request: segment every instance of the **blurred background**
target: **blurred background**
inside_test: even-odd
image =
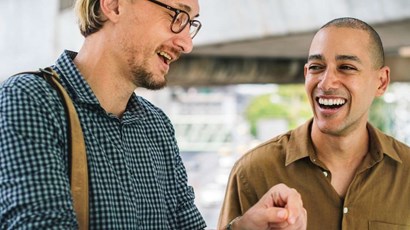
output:
[[[312,116],[303,85],[303,69],[311,39],[316,30],[331,19],[347,16],[359,18],[371,24],[380,33],[386,52],[386,61],[392,70],[392,82],[387,93],[374,102],[370,119],[374,125],[405,143],[410,145],[410,0],[223,0],[199,0],[201,7],[200,17],[203,27],[194,40],[195,50],[172,65],[168,78],[169,86],[163,90],[155,92],[137,88],[136,93],[148,99],[161,108],[169,115],[175,127],[178,142],[189,177],[189,183],[195,188],[197,205],[208,223],[208,229],[215,229],[230,169],[238,157],[255,145],[301,124]],[[83,41],[78,29],[72,7],[74,0],[0,0],[0,82],[16,72],[38,69],[52,64],[64,49],[78,51]]]

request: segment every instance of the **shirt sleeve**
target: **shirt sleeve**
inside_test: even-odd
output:
[[[180,191],[180,195],[178,199],[177,216],[178,229],[204,229],[206,226],[205,222],[202,217],[194,202],[195,197],[193,188],[187,184],[187,177],[185,168],[180,157],[178,155],[177,166],[177,174],[179,183]]]
[[[177,228],[182,230],[187,229],[204,229],[206,226],[206,224],[194,201],[195,201],[195,196],[193,187],[188,185],[188,179],[185,167],[181,158],[179,150],[175,136],[175,132],[171,122],[167,116],[161,111],[160,112],[164,120],[170,137],[172,137],[173,147],[172,151],[174,155],[174,175],[176,179],[175,182],[175,190],[174,192],[177,199],[176,209],[176,213],[174,213],[176,219],[176,223]]]
[[[249,192],[248,184],[244,176],[241,172],[240,162],[237,162],[231,171],[226,189],[225,195],[220,214],[218,222],[218,229],[225,229],[229,222],[230,222],[235,218],[244,214],[247,210],[251,208],[253,204],[257,202],[257,197],[253,194]]]
[[[0,229],[18,228],[41,229],[52,229],[57,228],[71,229],[78,228],[73,208],[67,171],[66,144],[60,141],[66,137],[64,128],[64,121],[53,106],[58,99],[53,89],[49,88],[47,83],[35,76],[15,80],[19,77],[2,85],[0,89],[0,213]]]

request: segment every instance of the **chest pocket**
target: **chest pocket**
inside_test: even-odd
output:
[[[369,224],[369,230],[410,230],[410,225],[406,225],[396,224],[386,223],[375,221],[370,221]]]

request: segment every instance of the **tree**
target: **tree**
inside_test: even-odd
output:
[[[294,84],[290,85],[279,85],[275,92],[254,97],[249,104],[245,111],[245,116],[250,124],[252,135],[256,136],[257,132],[257,122],[262,119],[285,119],[289,125],[289,129],[295,128],[303,122],[312,117],[312,114],[308,100],[302,84]]]

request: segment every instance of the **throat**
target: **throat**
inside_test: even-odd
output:
[[[112,114],[121,119],[126,109],[129,101],[131,96],[130,96],[126,98],[119,97],[119,95],[111,96],[110,98],[108,95],[104,95],[98,98],[101,106],[107,113]]]
[[[345,197],[349,187],[353,180],[355,176],[355,171],[353,172],[349,172],[343,171],[345,172],[332,172],[332,177],[331,182],[332,186],[339,196],[339,197],[343,198]]]
[[[353,181],[358,172],[366,157],[365,156],[363,157],[357,158],[345,163],[344,164],[342,160],[338,159],[332,163],[325,163],[325,164],[328,168],[330,171],[332,176],[331,181],[331,183],[333,187],[337,193],[341,198],[344,198],[347,192],[350,185]]]

